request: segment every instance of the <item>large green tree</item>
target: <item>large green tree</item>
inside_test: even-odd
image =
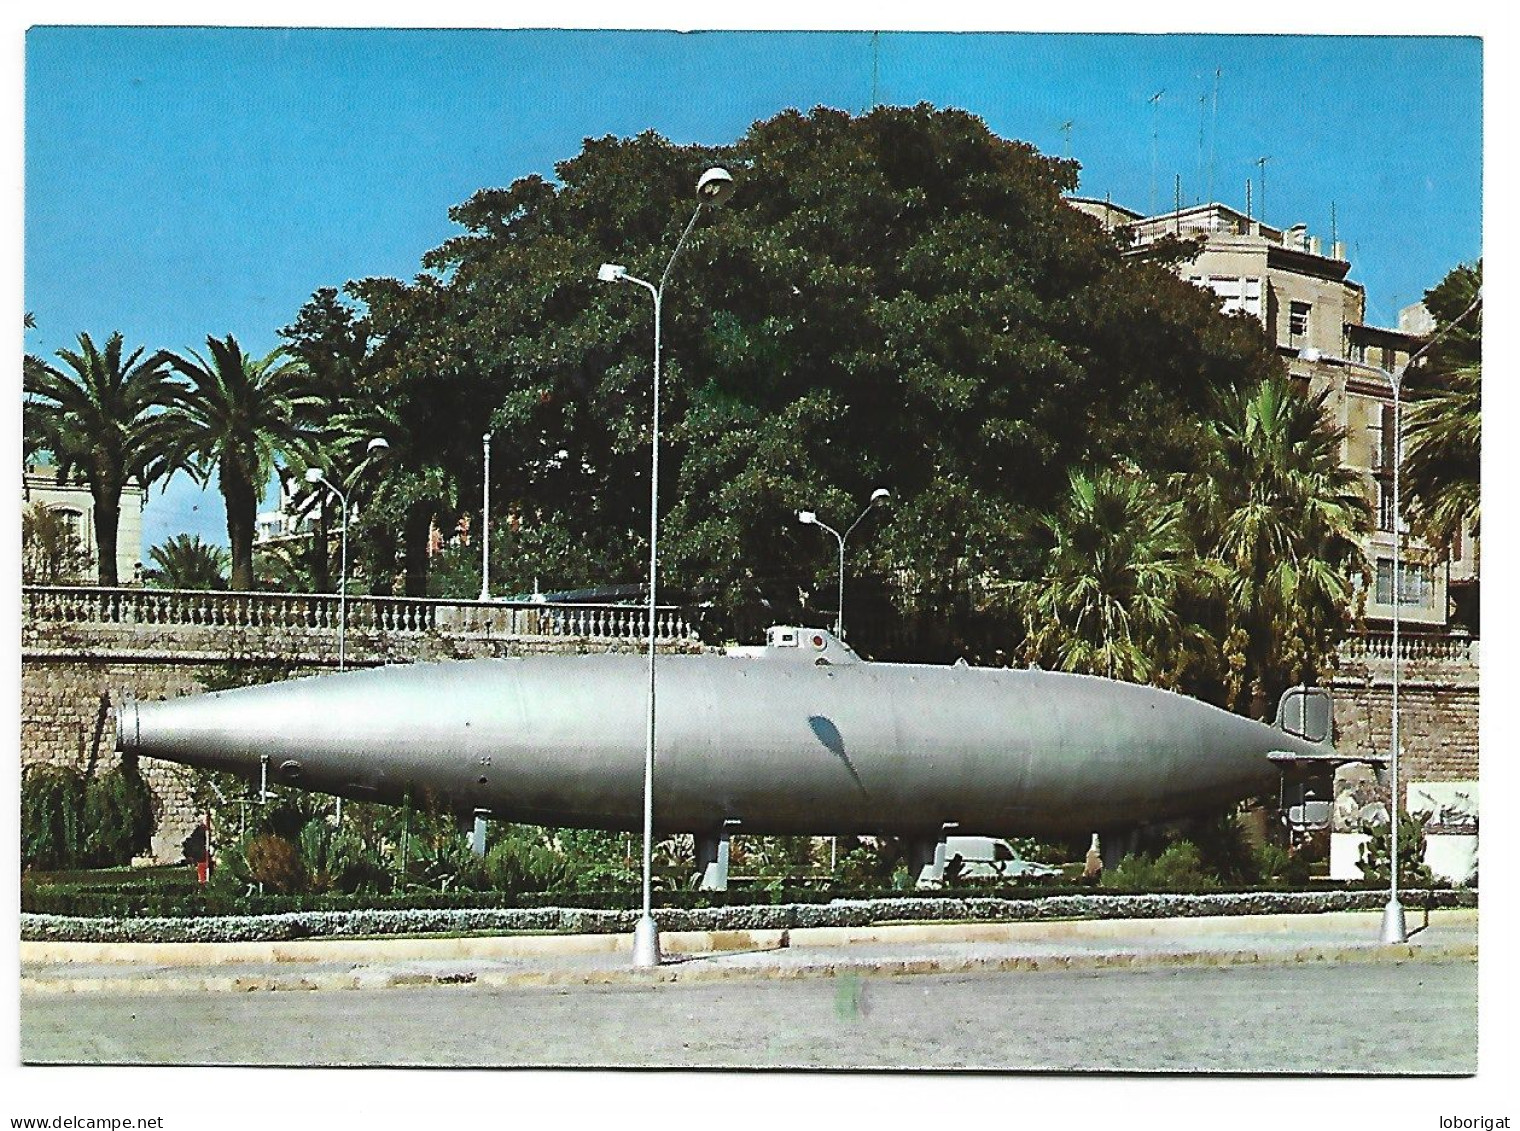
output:
[[[176,387],[168,371],[168,356],[159,351],[145,357],[141,347],[124,356],[123,335],[118,332],[109,336],[102,351],[86,332],[78,335],[79,350],[58,350],[56,356],[65,363],[62,369],[34,355],[25,356],[23,423],[29,448],[49,450],[55,460],[60,483],[78,473],[90,487],[100,584],[107,586],[119,585],[117,554],[121,491],[135,477],[145,488],[172,466],[167,443],[168,418],[161,410],[176,400]]]
[[[789,111],[755,125],[731,147],[677,146],[656,135],[594,139],[555,173],[480,192],[451,213],[466,231],[429,254],[414,284],[370,279],[356,289],[386,364],[369,380],[382,402],[403,407],[422,430],[422,462],[443,477],[435,508],[479,498],[479,432],[493,424],[493,512],[566,532],[589,560],[609,563],[606,583],[639,581],[647,552],[651,308],[641,288],[596,283],[597,264],[609,260],[656,281],[692,214],[694,178],[709,164],[729,166],[740,184],[729,203],[700,217],[672,273],[664,302],[662,553],[665,584],[714,595],[713,628],[732,633],[799,611],[808,594],[832,590],[836,557],[828,541],[795,522],[797,508],[847,521],[878,484],[892,489],[895,503],[850,548],[851,640],[876,653],[985,656],[1016,646],[1020,622],[988,594],[1039,569],[1038,516],[1055,508],[1070,468],[1125,461],[1157,480],[1194,460],[1190,422],[1222,389],[1261,381],[1276,363],[1257,324],[1220,316],[1211,298],[1173,275],[1163,256],[1131,257],[1114,237],[1062,199],[1076,185],[1077,167],[994,135],[973,115],[921,105],[854,116],[831,110]]]
[[[1450,546],[1466,526],[1475,536],[1480,532],[1481,499],[1482,261],[1475,266],[1461,265],[1450,272],[1439,285],[1426,293],[1425,304],[1435,319],[1441,337],[1408,376],[1409,403],[1404,414],[1405,455],[1402,470],[1403,504],[1417,527],[1437,544]]]
[[[178,393],[168,415],[174,421],[170,457],[176,466],[185,466],[203,485],[215,474],[225,505],[231,560],[230,588],[241,591],[254,588],[253,547],[258,502],[273,473],[278,455],[301,453],[315,440],[313,430],[301,422],[301,410],[315,403],[305,388],[305,368],[278,348],[260,359],[247,355],[230,333],[225,339],[207,338],[208,358],[189,350],[189,356],[170,355],[170,364],[191,383]]]

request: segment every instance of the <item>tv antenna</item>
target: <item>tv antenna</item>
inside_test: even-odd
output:
[[[1149,211],[1151,215],[1157,214],[1157,185],[1159,141],[1159,126],[1158,111],[1160,101],[1166,90],[1162,89],[1148,99],[1152,109],[1152,162]]]

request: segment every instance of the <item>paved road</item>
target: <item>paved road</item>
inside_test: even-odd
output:
[[[20,1018],[22,1059],[30,1063],[674,1066],[1086,1070],[1143,1072],[1470,1073],[1476,1070],[1478,965],[1470,960],[1426,960],[1413,962],[1091,970],[884,977],[846,973],[830,978],[511,988],[437,986],[366,991],[23,995]]]

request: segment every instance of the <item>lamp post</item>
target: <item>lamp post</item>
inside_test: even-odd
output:
[[[315,485],[320,484],[339,499],[343,515],[343,521],[340,534],[339,632],[339,672],[345,670],[346,664],[346,578],[348,509],[346,495],[326,478],[320,468],[310,466],[305,473],[305,482]]]
[[[724,168],[707,168],[696,184],[697,205],[664,269],[658,285],[631,275],[623,265],[603,263],[598,271],[598,281],[631,283],[647,290],[653,298],[653,361],[650,550],[648,585],[648,680],[643,795],[642,913],[634,932],[632,964],[636,967],[656,967],[661,960],[658,928],[652,916],[653,779],[656,721],[656,597],[658,560],[658,487],[660,419],[661,324],[663,293],[676,258],[705,206],[720,204],[733,190],[733,178]]]
[[[1392,530],[1393,549],[1391,593],[1392,605],[1392,640],[1390,784],[1390,889],[1381,924],[1381,941],[1386,944],[1405,943],[1408,937],[1405,916],[1398,893],[1400,795],[1399,790],[1400,724],[1400,617],[1401,599],[1400,554],[1401,528],[1400,489],[1402,457],[1401,390],[1404,377],[1410,367],[1450,329],[1475,309],[1481,299],[1481,290],[1466,310],[1416,351],[1395,371],[1355,360],[1327,355],[1313,347],[1304,347],[1297,356],[1310,364],[1328,362],[1380,375],[1389,386],[1394,408]]]
[[[328,480],[320,468],[313,466],[305,471],[305,481],[311,485],[321,484],[340,500],[343,512],[343,521],[340,533],[339,638],[339,672],[346,669],[346,580],[347,558],[347,527],[349,523],[349,509],[345,493]],[[366,447],[366,456],[376,456],[389,449],[389,443],[382,437],[371,438]]]
[[[490,491],[489,487],[490,473],[491,432],[487,431],[483,435],[484,457],[482,524],[481,532],[482,548],[482,582],[479,600],[484,602],[489,600],[489,539],[490,529],[489,525]]]
[[[842,534],[818,519],[815,511],[797,511],[798,520],[804,524],[817,526],[835,536],[838,541],[839,553],[838,580],[838,603],[834,631],[841,641],[845,639],[843,615],[845,566],[845,543],[849,536],[878,503],[890,498],[890,493],[886,488],[878,487],[873,492],[866,506],[852,524]]]

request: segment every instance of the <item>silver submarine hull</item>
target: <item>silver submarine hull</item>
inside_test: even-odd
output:
[[[825,631],[772,628],[768,646],[733,655],[671,655],[658,658],[654,826],[664,832],[937,836],[947,825],[969,834],[1054,836],[1141,825],[1220,809],[1240,799],[1276,791],[1281,762],[1324,760],[1329,746],[1274,727],[1159,689],[1094,677],[1043,671],[865,662]],[[431,804],[529,824],[631,830],[641,827],[648,673],[643,655],[557,655],[402,665],[311,677],[160,702],[124,703],[117,720],[120,751],[356,799]]]

